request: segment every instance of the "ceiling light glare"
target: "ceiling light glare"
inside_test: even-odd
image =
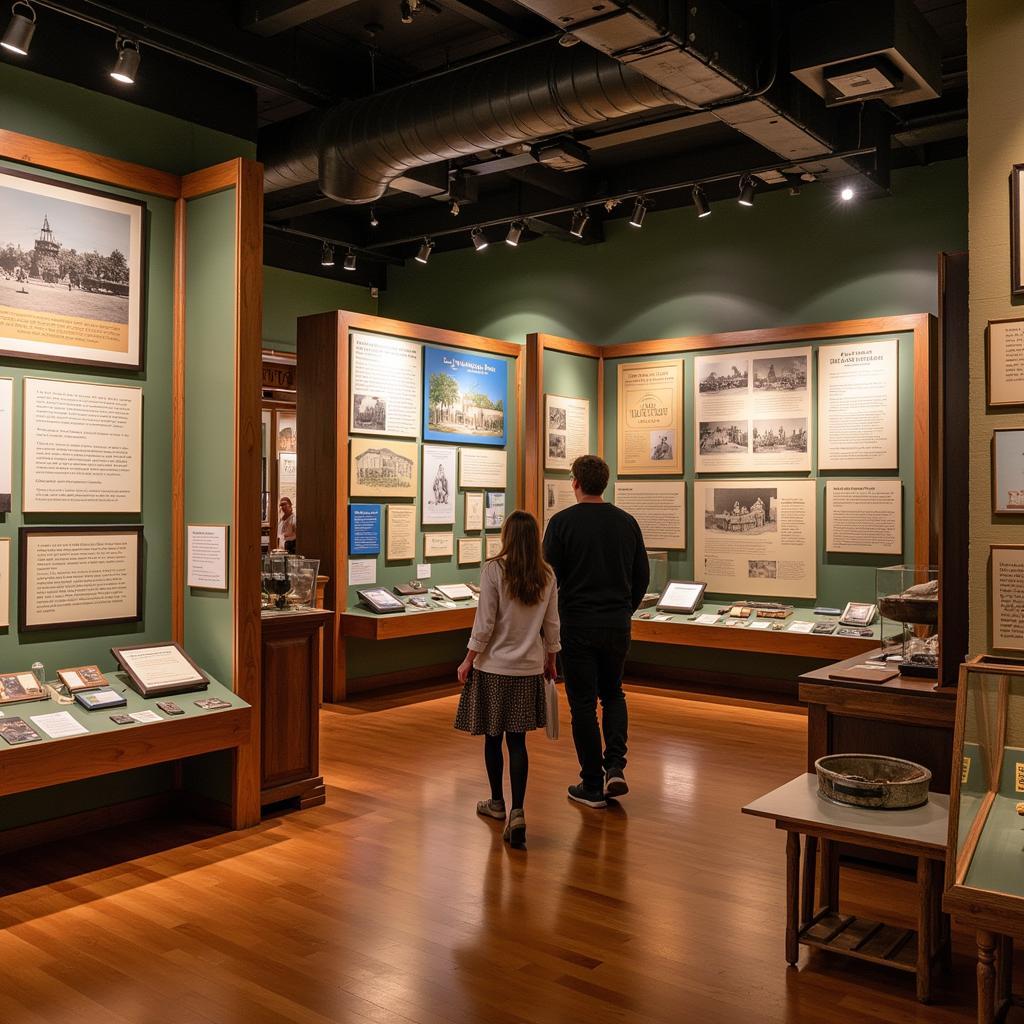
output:
[[[840,193],[840,198],[845,202],[849,202],[855,198],[855,194],[854,189],[848,185],[843,187]]]
[[[11,12],[11,18],[0,40],[0,46],[21,56],[28,54],[36,26],[36,15],[34,9],[25,0],[19,0],[12,5]]]

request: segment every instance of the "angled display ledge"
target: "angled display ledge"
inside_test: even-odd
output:
[[[855,657],[877,648],[879,640],[878,625],[872,627],[872,636],[865,638],[790,632],[787,627],[794,622],[833,622],[837,620],[815,616],[812,610],[797,608],[783,623],[783,629],[753,628],[749,624],[742,626],[727,626],[722,622],[704,625],[691,621],[691,616],[661,613],[651,609],[635,614],[632,624],[632,640],[637,641],[767,654],[786,655],[829,661]],[[658,618],[639,618],[650,613]]]
[[[381,615],[359,608],[351,608],[341,614],[343,637],[377,640],[395,639],[468,629],[472,627],[477,604],[475,600],[466,602],[455,608],[434,607],[429,609]]]
[[[173,697],[185,714],[168,717],[156,707],[156,698],[144,698],[131,689],[123,672],[106,673],[107,684],[126,697],[127,707],[89,711],[76,704],[59,704],[52,700],[5,705],[5,717],[21,717],[43,737],[30,743],[0,747],[0,797],[221,750],[237,750],[249,741],[252,729],[252,708],[237,695],[212,678],[207,689]],[[63,738],[51,738],[31,722],[34,716],[66,711],[89,732]],[[161,716],[161,722],[116,725],[109,714],[130,714],[148,709]],[[226,710],[206,710],[195,705],[196,699],[219,698],[232,706]]]

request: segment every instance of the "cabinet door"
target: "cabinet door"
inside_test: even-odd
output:
[[[318,629],[302,635],[264,637],[261,738],[262,758],[262,788],[266,789],[318,775],[318,717],[319,699],[318,688],[319,668]]]

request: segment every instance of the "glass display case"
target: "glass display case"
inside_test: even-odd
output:
[[[902,675],[937,678],[939,645],[938,630],[939,591],[938,568],[933,566],[898,565],[876,569],[876,599],[881,621],[882,654],[888,660],[898,665]]]
[[[262,557],[261,582],[262,607],[266,609],[287,610],[300,610],[315,607],[317,577],[320,560],[282,554],[269,554]]]
[[[653,593],[661,594],[664,589],[668,579],[668,552],[663,550],[648,550],[647,555],[649,564],[650,580],[646,591]]]

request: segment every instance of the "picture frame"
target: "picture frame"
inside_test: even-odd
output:
[[[689,580],[669,580],[666,585],[657,602],[656,607],[659,611],[665,611],[683,614],[691,614],[702,607],[706,584],[701,582]]]
[[[186,585],[191,588],[226,592],[229,588],[229,525],[220,523],[189,523],[186,527]]]
[[[178,643],[170,641],[110,647],[111,653],[120,666],[133,689],[143,697],[171,695],[208,689],[210,679],[206,674]],[[163,660],[158,672],[151,676],[140,668],[137,662],[137,655],[151,652],[156,660]],[[179,675],[175,678],[172,671],[176,667],[180,669]]]
[[[1024,318],[1002,318],[988,321],[986,328],[986,394],[988,406],[995,407],[1024,405],[1024,372],[1015,368],[1024,365]]]
[[[18,627],[20,632],[142,621],[143,616],[143,594],[144,554],[142,525],[21,526],[19,532]],[[103,588],[107,599],[96,598],[89,604],[87,589],[84,593],[68,588],[77,581],[65,571],[60,558],[70,548],[74,549],[79,572],[89,569],[88,556],[94,560],[91,574],[81,586],[103,579],[109,584],[110,572],[118,571],[122,587],[120,595],[112,595],[109,586]],[[47,558],[45,565],[39,559],[44,553]]]
[[[147,207],[144,201],[5,167],[0,173],[0,246],[17,250],[0,267],[0,305],[15,307],[10,326],[0,332],[0,355],[21,359],[142,371],[144,364],[144,327],[147,231]]]
[[[354,438],[350,439],[349,497],[406,497],[413,498],[417,497],[420,453],[415,442]]]
[[[1024,428],[995,428],[991,444],[992,468],[992,511],[994,515],[1024,515]]]
[[[1021,582],[1024,578],[1024,544],[995,544],[990,546],[989,565],[990,592],[989,609],[989,633],[991,646],[994,650],[1024,652],[1024,586]]]
[[[846,626],[859,627],[868,627],[873,624],[877,616],[877,609],[876,604],[860,602],[848,602],[839,619],[839,624]]]
[[[439,348],[426,346],[423,353],[423,440],[456,444],[483,445],[504,447],[507,439],[508,385],[508,366],[504,358],[469,350]]]
[[[1024,162],[1012,165],[1009,182],[1010,188],[1010,233],[1011,295],[1015,297],[1024,295],[1024,262],[1021,251],[1022,239],[1021,218],[1024,207],[1022,192],[1024,192]]]

